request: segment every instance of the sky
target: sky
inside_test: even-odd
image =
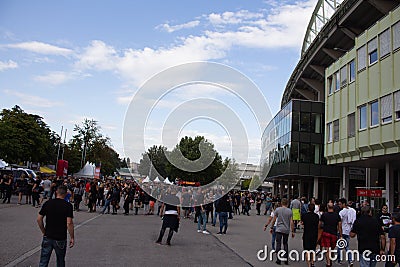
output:
[[[240,134],[229,132],[234,125],[228,114],[236,114],[240,123],[246,134],[247,156],[238,156],[238,162],[258,163],[261,152],[261,132],[272,115],[279,111],[281,98],[287,82],[300,57],[300,51],[306,29],[317,0],[280,0],[164,1],[101,1],[97,0],[41,1],[2,0],[0,6],[0,107],[9,109],[18,104],[26,112],[40,115],[53,131],[60,133],[62,125],[67,131],[67,140],[71,137],[74,125],[79,124],[86,118],[97,120],[103,134],[110,138],[112,146],[122,157],[129,156],[132,161],[138,162],[144,149],[155,144],[165,144],[162,135],[171,135],[175,139],[168,142],[170,150],[183,135],[204,135],[224,157],[232,157],[233,146],[231,141],[239,138]],[[237,77],[251,81],[267,103],[264,117],[254,98],[260,98],[256,92],[250,96],[253,100],[245,99],[249,87],[232,90]],[[217,66],[216,75],[209,75],[202,83],[179,84],[184,77],[196,80],[205,77],[200,62],[210,62],[209,66]],[[196,110],[186,122],[167,124],[170,114],[188,115],[188,110]],[[165,77],[177,86],[164,95],[160,94],[166,85]],[[152,110],[140,110],[131,103],[153,103]],[[194,62],[196,68],[186,67],[178,73],[174,67]],[[127,132],[141,133],[127,141]],[[233,70],[238,74],[226,78],[224,74]],[[157,90],[148,89],[149,84],[160,86]],[[138,112],[130,117],[129,112],[134,109]],[[263,117],[261,122],[253,117]],[[156,92],[150,97],[148,91]],[[136,142],[145,143],[143,147]],[[143,119],[145,126],[139,123]],[[172,128],[179,128],[176,133]]]

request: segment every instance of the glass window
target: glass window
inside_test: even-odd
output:
[[[311,117],[310,113],[305,112],[301,112],[300,115],[301,116],[300,121],[300,131],[305,132],[310,132],[310,123]]]
[[[357,70],[359,71],[363,70],[366,66],[366,47],[365,45],[358,49],[357,52]]]
[[[392,30],[393,28],[393,50],[395,50],[399,48],[400,48],[400,22],[397,22],[394,26],[393,24]]]
[[[300,143],[299,154],[299,162],[306,163],[311,163],[311,153],[310,144],[308,143]]]
[[[359,107],[359,127],[360,131],[362,129],[366,129],[367,127],[367,110],[366,105],[364,105]]]
[[[379,45],[380,52],[380,56],[381,58],[389,54],[390,52],[390,33],[389,29],[387,29],[379,35],[379,39],[380,47]]]
[[[312,148],[311,150],[312,154],[313,163],[316,164],[321,164],[321,145],[319,144],[311,144]]]
[[[332,123],[328,123],[327,126],[327,142],[329,143],[333,141],[333,125]]]
[[[393,100],[393,99],[391,94],[386,96],[385,96],[380,99],[381,107],[381,117],[382,123],[387,123],[392,121]]]
[[[299,157],[298,153],[299,151],[298,145],[300,144],[297,142],[291,142],[290,151],[290,161],[293,162],[299,162]]]
[[[377,45],[377,41],[375,37],[374,39],[369,42],[368,43],[368,51],[369,65],[373,64],[378,60]]]
[[[335,73],[335,91],[341,90],[340,89],[340,73],[339,71]]]
[[[321,115],[322,114],[312,113],[311,118],[311,132],[314,133],[321,133]]]
[[[351,82],[355,81],[355,62],[353,59],[349,64],[349,82]]]
[[[379,124],[379,108],[378,101],[373,101],[375,102],[370,103],[370,126],[374,126]]]
[[[343,67],[342,67],[340,71],[340,76],[341,80],[340,84],[342,87],[346,85],[347,83],[347,65]]]
[[[293,131],[299,131],[299,112],[297,111],[293,111],[292,114]]]
[[[339,120],[335,120],[333,123],[333,141],[339,141]]]
[[[333,76],[330,76],[328,79],[328,95],[332,94],[333,92]]]
[[[348,115],[348,137],[354,137],[355,135],[355,113],[351,113],[353,114]]]
[[[394,110],[396,115],[396,119],[400,119],[400,91],[396,91],[394,94]]]

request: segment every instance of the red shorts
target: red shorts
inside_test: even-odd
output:
[[[332,249],[336,247],[337,237],[337,235],[335,235],[325,232],[322,233],[321,242],[321,246],[325,248],[332,248]]]

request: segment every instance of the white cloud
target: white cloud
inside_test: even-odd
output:
[[[9,69],[13,69],[18,68],[18,64],[15,62],[11,60],[10,60],[6,62],[2,61],[0,61],[0,71],[3,71]]]
[[[170,33],[180,30],[184,29],[188,29],[193,28],[199,25],[200,23],[200,21],[198,20],[194,20],[183,24],[173,25],[169,25],[168,23],[162,24],[156,27],[158,29],[162,29]]]
[[[61,106],[64,105],[60,102],[54,101],[40,97],[35,95],[31,95],[24,93],[19,92],[12,90],[3,90],[4,93],[11,96],[18,98],[21,103],[27,105],[31,107],[36,107],[49,108],[57,106]]]
[[[89,74],[85,74],[77,72],[73,72],[53,71],[55,72],[50,72],[46,74],[42,75],[35,76],[34,79],[35,81],[47,84],[54,86],[73,80],[79,79],[90,76]]]
[[[73,51],[69,49],[56,46],[41,42],[33,41],[29,42],[25,42],[12,44],[3,45],[3,47],[18,49],[26,50],[32,52],[40,54],[55,55],[67,56],[73,53]]]
[[[178,38],[173,45],[166,47],[121,50],[113,47],[100,40],[92,41],[90,45],[84,49],[82,53],[77,55],[78,60],[75,65],[78,70],[83,71],[89,69],[97,71],[110,71],[116,73],[132,87],[137,88],[153,75],[169,67],[187,62],[196,61],[223,60],[233,47],[243,47],[253,49],[280,49],[291,48],[300,49],[305,31],[315,5],[316,0],[311,0],[294,4],[278,3],[268,12],[250,12],[246,10],[205,15],[201,17],[206,23],[211,21],[217,24],[229,25],[228,29],[221,28],[205,31],[197,35],[190,35]],[[117,103],[126,103],[130,101],[133,93],[127,95],[118,95]]]

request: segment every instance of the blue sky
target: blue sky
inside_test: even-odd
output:
[[[67,128],[69,137],[74,125],[88,118],[97,120],[104,134],[110,137],[114,148],[124,157],[124,148],[122,135],[126,110],[133,96],[148,79],[167,68],[192,61],[207,61],[225,64],[237,70],[254,82],[262,92],[273,114],[279,110],[281,97],[287,81],[299,59],[302,42],[308,22],[317,0],[281,1],[268,0],[260,1],[231,0],[213,1],[41,1],[4,0],[0,2],[0,108],[10,108],[17,104],[28,112],[41,115],[53,131],[60,132],[62,125]],[[208,121],[195,121],[184,126],[180,134],[203,134],[212,141],[223,156],[229,156],[229,134],[220,126]],[[205,86],[180,90],[169,96],[169,100],[182,101],[181,93],[187,98],[206,97],[223,101],[239,114],[247,116],[242,106],[223,94],[216,94]],[[246,126],[250,146],[251,162],[256,163],[260,153],[260,132],[252,126]],[[174,109],[178,103],[166,102],[169,111],[159,111],[161,115]],[[152,134],[148,134],[146,144],[158,143]],[[129,155],[135,161],[140,160],[140,153]],[[152,126],[159,128],[160,121],[154,120]]]

